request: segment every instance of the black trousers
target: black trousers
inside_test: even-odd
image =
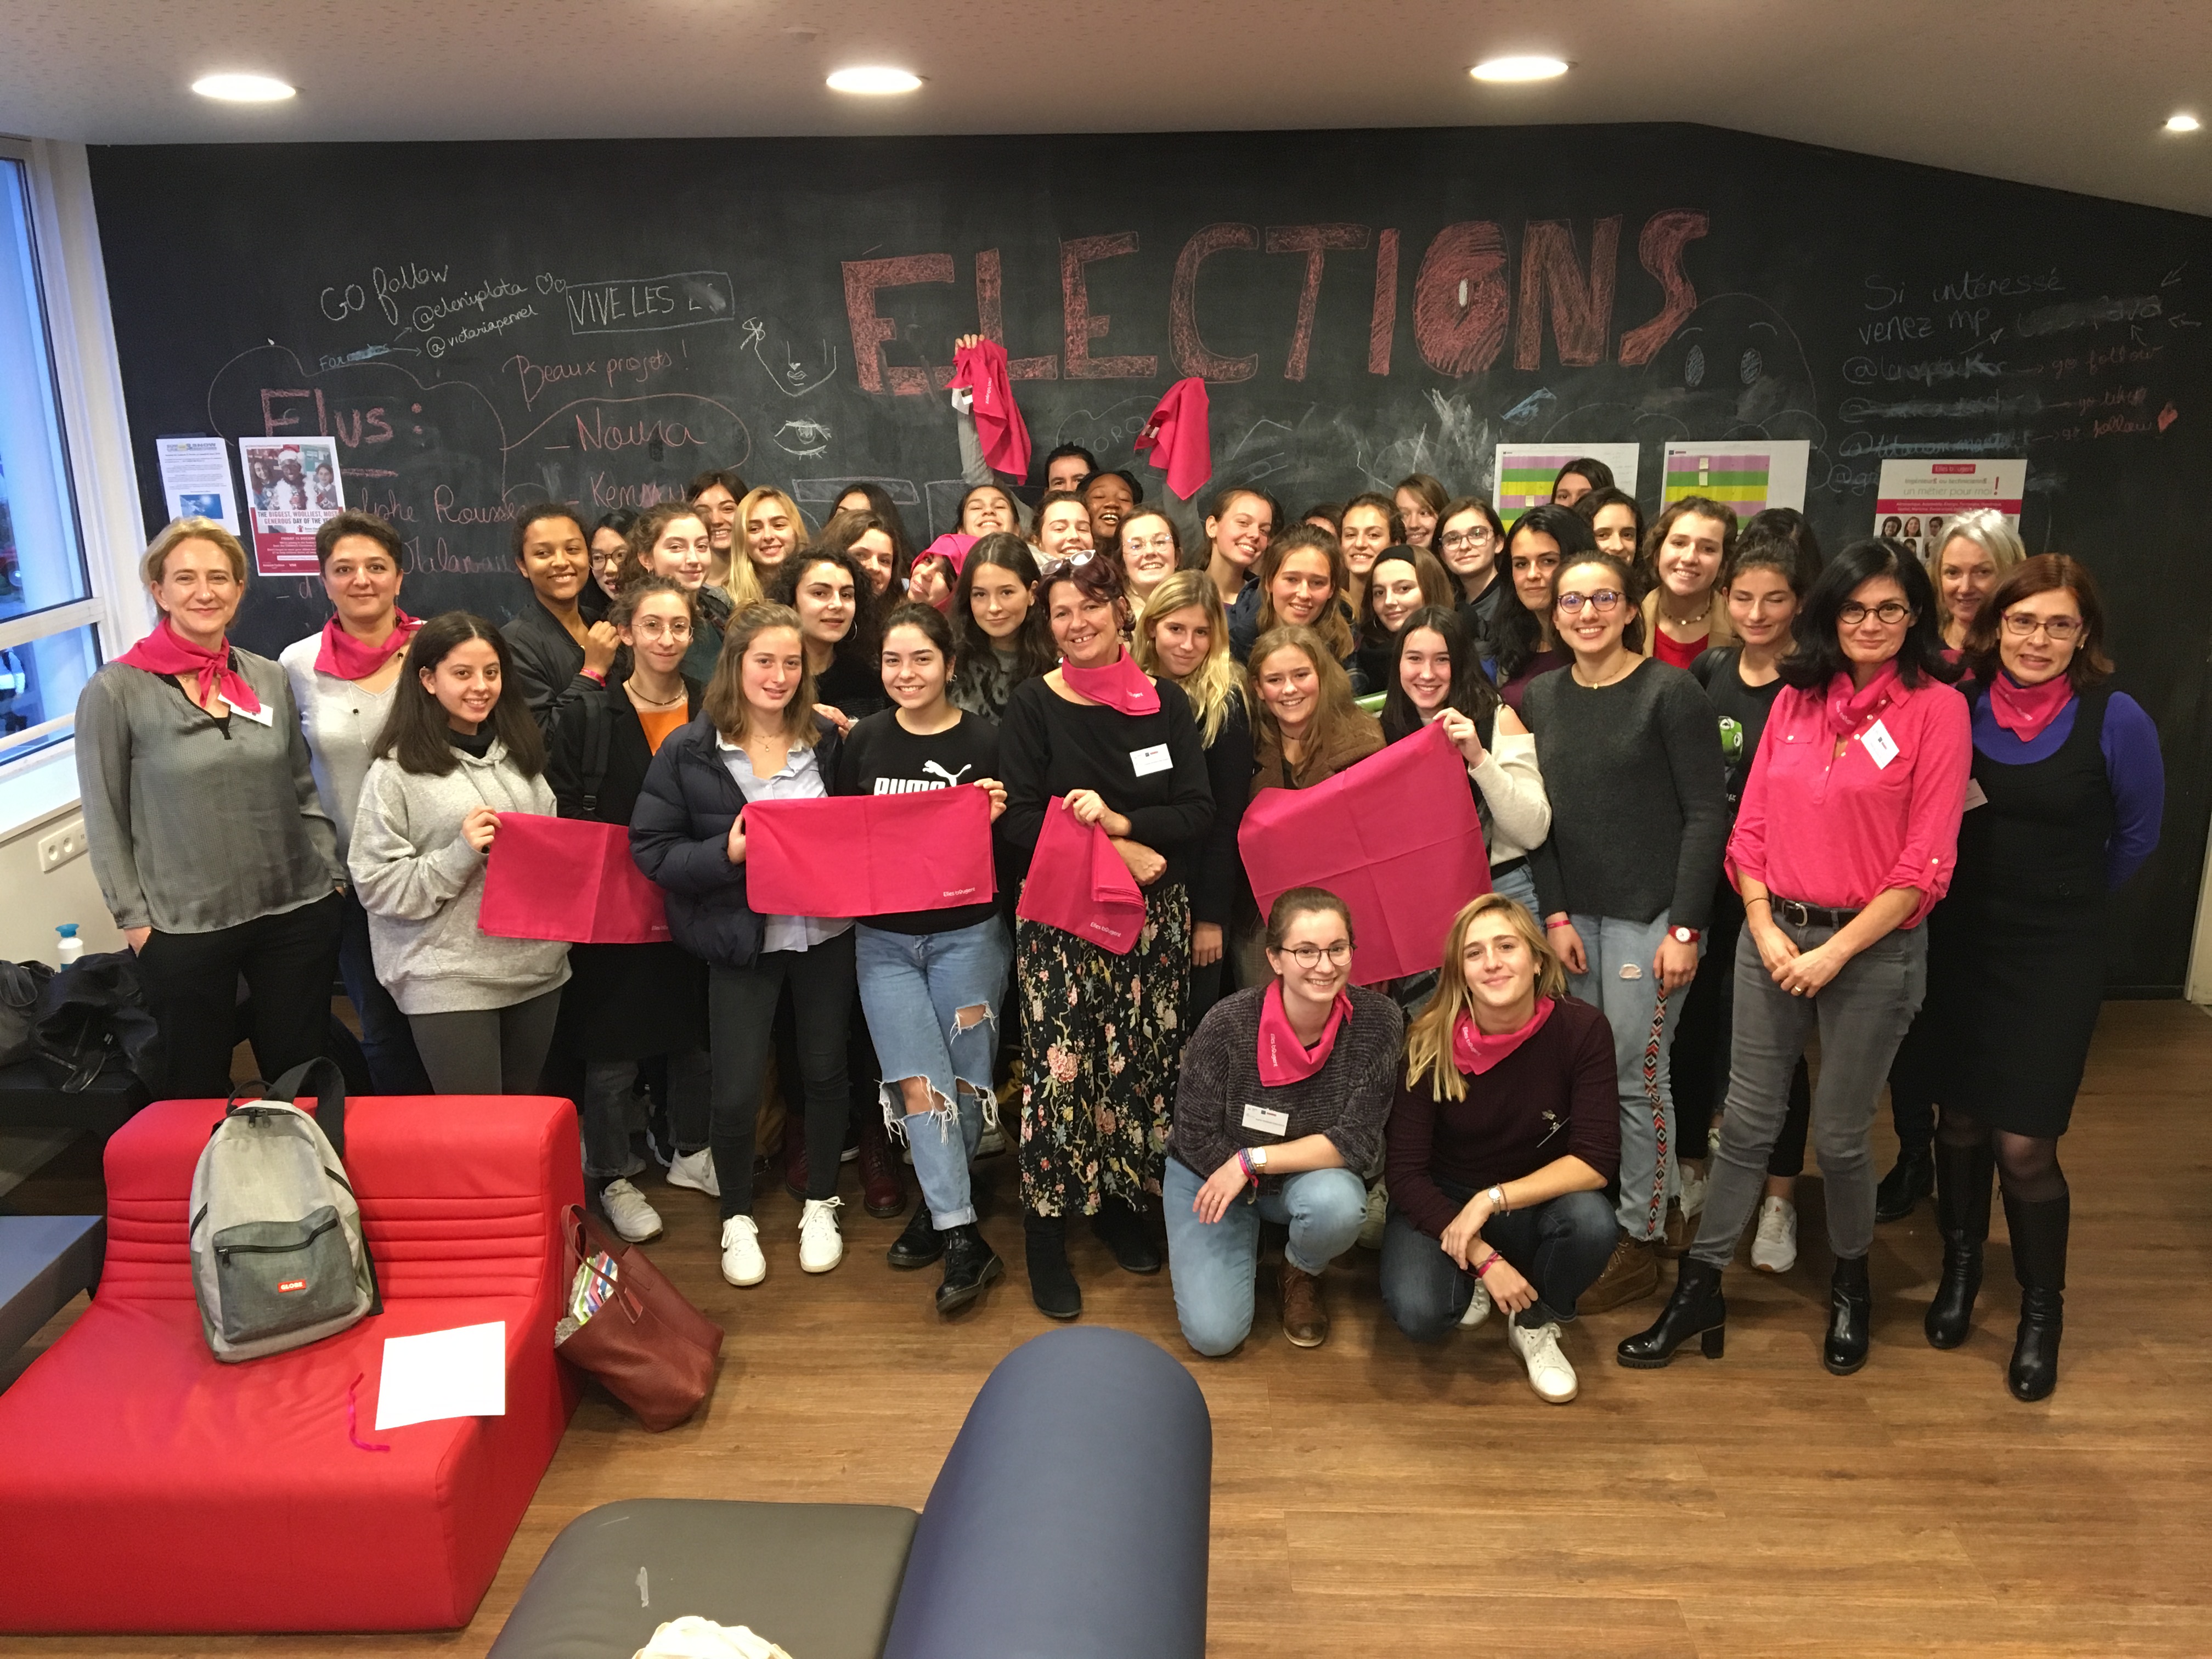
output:
[[[843,1132],[851,1112],[847,1037],[856,998],[855,935],[849,927],[843,933],[805,951],[763,951],[751,968],[711,967],[708,988],[711,1078],[710,1137],[724,1220],[752,1212],[755,1136],[778,998],[787,981],[792,989],[808,1148],[808,1196],[824,1200],[836,1194]]]
[[[247,1033],[264,1081],[325,1052],[345,902],[336,891],[313,903],[206,933],[152,933],[137,957],[137,969],[148,1006],[162,1033],[161,1077],[148,1079],[156,1098],[224,1097],[230,1092],[231,1054],[238,1038],[237,984],[242,974],[252,994],[252,1028]]]

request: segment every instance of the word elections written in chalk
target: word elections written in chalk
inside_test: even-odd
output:
[[[572,335],[648,331],[732,321],[736,312],[733,285],[728,274],[718,271],[689,271],[648,277],[587,283],[568,282],[562,289]]]
[[[1522,228],[1517,276],[1499,222],[1471,220],[1445,226],[1427,242],[1413,281],[1413,336],[1420,359],[1437,372],[1460,377],[1492,368],[1512,336],[1512,366],[1523,372],[1540,368],[1547,323],[1559,365],[1583,368],[1603,362],[1613,326],[1623,218],[1616,215],[1592,221],[1584,240],[1568,220],[1529,221]],[[1364,344],[1370,374],[1391,374],[1400,295],[1401,231],[1344,223],[1269,226],[1222,222],[1194,231],[1176,254],[1166,297],[1175,372],[1219,383],[1250,380],[1259,372],[1259,356],[1225,356],[1206,347],[1198,301],[1200,272],[1210,259],[1292,256],[1304,260],[1304,279],[1282,373],[1285,380],[1305,380],[1313,347],[1320,292],[1330,255],[1366,255],[1355,263],[1372,282],[1370,318]],[[1063,329],[1058,351],[1009,359],[1012,380],[1154,379],[1161,371],[1158,356],[1109,351],[1111,316],[1091,307],[1090,267],[1142,252],[1136,231],[1063,240],[1058,255]],[[946,252],[843,261],[843,286],[859,386],[870,392],[920,396],[949,384],[951,368],[891,365],[883,353],[898,325],[878,311],[877,296],[884,289],[956,282],[955,257]],[[1685,245],[1709,234],[1706,212],[1669,209],[1646,218],[1636,238],[1636,258],[1662,291],[1658,312],[1618,334],[1618,362],[1647,364],[1696,309],[1698,295],[1683,267]],[[1004,276],[1000,249],[975,253],[973,271],[979,332],[1004,345]]]

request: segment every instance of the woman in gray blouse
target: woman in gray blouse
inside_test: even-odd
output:
[[[340,862],[347,857],[363,779],[371,763],[374,741],[389,713],[404,653],[418,623],[398,608],[403,547],[391,524],[369,514],[348,509],[325,522],[315,538],[321,579],[336,613],[320,630],[289,646],[278,656],[300,712],[320,802],[335,825]],[[346,894],[338,969],[362,1026],[361,1043],[374,1091],[386,1096],[434,1093],[404,1016],[374,974],[367,914],[356,894]]]
[[[242,974],[252,993],[252,1040],[260,1071],[268,1078],[323,1053],[343,907],[334,824],[319,797],[294,697],[276,662],[228,646],[226,634],[244,592],[247,561],[237,538],[210,520],[191,517],[171,523],[148,549],[141,570],[161,618],[152,635],[92,678],[77,702],[76,755],[89,852],[107,907],[135,952],[144,997],[164,1036],[161,1075],[145,1079],[159,1098],[227,1095],[238,1027],[236,985]]]

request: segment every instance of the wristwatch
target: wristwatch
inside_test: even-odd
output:
[[[1264,1170],[1267,1166],[1267,1149],[1263,1146],[1255,1146],[1247,1150],[1250,1163],[1255,1169]]]
[[[1701,937],[1699,930],[1680,926],[1669,929],[1669,937],[1677,942],[1686,944],[1695,944]]]

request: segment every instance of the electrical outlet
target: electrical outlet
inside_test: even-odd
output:
[[[41,839],[38,848],[41,872],[51,872],[84,854],[87,850],[87,836],[83,822],[80,818]]]

